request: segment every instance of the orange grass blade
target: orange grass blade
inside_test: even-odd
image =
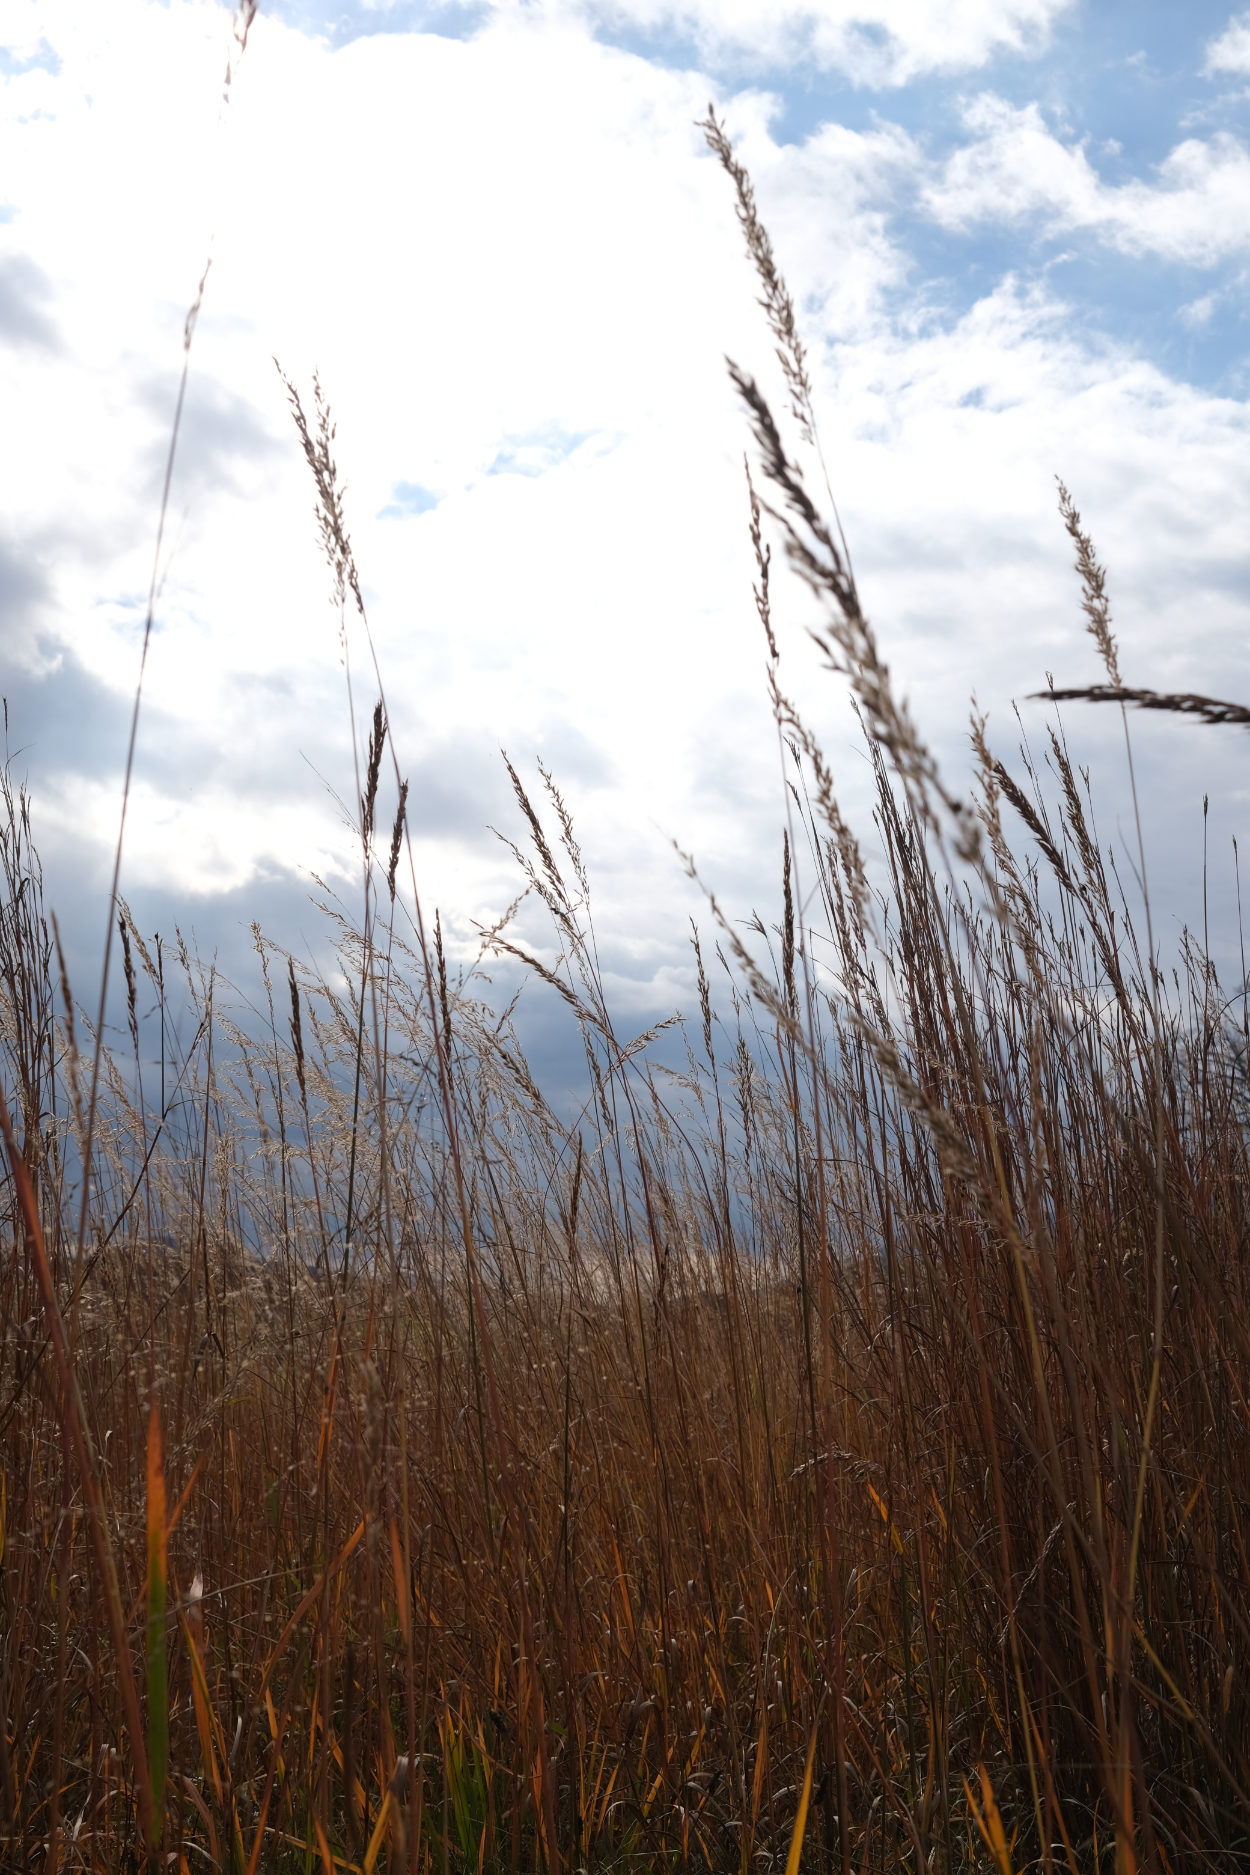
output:
[[[752,1786],[750,1825],[752,1838],[757,1826],[762,1799],[767,1756],[768,1728],[767,1707],[762,1711],[759,1734],[757,1741]]]
[[[334,1875],[334,1869],[339,1859],[332,1855],[326,1836],[319,1818],[314,1814],[312,1819],[322,1865],[323,1875]]]
[[[813,1778],[814,1762],[824,1701],[822,1697],[813,1726],[807,1753],[804,1776],[797,1813],[786,1865],[785,1875],[798,1875],[810,1803]]]
[[[402,1636],[406,1646],[409,1641],[409,1609],[410,1597],[407,1590],[399,1533],[396,1518],[390,1518],[390,1537],[392,1564],[396,1589],[397,1612]]]
[[[218,1762],[218,1753],[214,1745],[215,1733],[224,1757],[224,1743],[210,1702],[200,1649],[187,1618],[183,1615],[181,1623],[190,1661],[193,1700],[203,1763],[218,1802],[222,1803],[222,1787]]]
[[[898,1554],[903,1554],[903,1544],[886,1505],[871,1483],[865,1480],[867,1490],[880,1514]]]
[[[169,1726],[166,1624],[167,1598],[167,1543],[166,1498],[161,1429],[156,1386],[151,1389],[147,1447],[147,1634],[146,1642],[148,1707],[147,1740],[153,1804],[153,1841],[159,1841],[163,1828],[165,1789],[169,1758]]]
[[[277,1716],[274,1708],[270,1689],[266,1686],[264,1698],[266,1710],[270,1727],[274,1748],[278,1755],[277,1760],[279,1776],[285,1774],[285,1765],[281,1754],[279,1730]]]
[[[363,1860],[363,1875],[372,1875],[381,1849],[393,1799],[391,1791],[387,1789]]]
[[[607,1815],[609,1805],[621,1767],[622,1760],[618,1758],[615,1763],[600,1805],[596,1822],[596,1833],[602,1832]]]
[[[966,1778],[961,1779],[973,1818],[982,1837],[993,1856],[998,1875],[1013,1875],[1010,1852],[1001,1817],[986,1768],[980,1764],[979,1770],[984,1811],[978,1806]]]

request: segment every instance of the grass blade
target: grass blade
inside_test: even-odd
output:
[[[804,1775],[794,1827],[786,1863],[785,1875],[798,1875],[811,1797],[815,1756],[824,1702],[823,1696],[814,1720],[806,1757]]]
[[[169,1721],[166,1623],[167,1605],[167,1541],[166,1494],[158,1395],[155,1385],[151,1388],[147,1445],[147,1612],[146,1645],[148,1702],[147,1742],[153,1804],[153,1841],[158,1843],[163,1829],[165,1787],[169,1761]]]

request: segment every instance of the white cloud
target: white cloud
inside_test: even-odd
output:
[[[1036,102],[1019,108],[994,95],[983,95],[965,109],[965,123],[973,139],[950,157],[941,176],[924,191],[930,211],[948,227],[1038,218],[1054,233],[1087,228],[1127,253],[1156,255],[1166,260],[1209,265],[1250,248],[1250,152],[1229,133],[1180,142],[1157,168],[1155,181],[1105,185],[1089,161],[1083,143],[1065,143],[1049,129]]]
[[[1235,75],[1250,75],[1250,13],[1232,16],[1225,31],[1208,45],[1205,67],[1206,74],[1227,73]]]
[[[52,591],[38,624],[102,682],[124,692],[132,682],[184,316],[213,226],[219,238],[200,327],[149,684],[127,878],[208,892],[288,869],[350,867],[353,848],[307,759],[347,797],[352,783],[339,643],[315,549],[310,489],[270,359],[275,352],[304,386],[318,366],[336,409],[352,525],[430,896],[467,926],[506,904],[513,878],[482,823],[515,819],[494,747],[549,757],[575,804],[625,995],[643,1001],[670,983],[684,946],[672,833],[742,910],[774,891],[778,788],[744,525],[743,422],[725,386],[723,352],[767,376],[771,359],[724,177],[700,147],[707,81],[592,42],[583,28],[501,16],[474,39],[368,36],[336,53],[260,14],[224,131],[218,129],[225,9],[188,0],[39,0],[39,26],[62,61],[0,85],[0,170],[17,213],[0,231],[0,257],[25,256],[49,287],[39,306],[61,345],[0,350],[0,504]],[[1243,693],[1240,597],[1250,473],[1245,407],[1171,382],[1126,352],[1077,343],[1058,301],[1007,281],[944,330],[914,300],[892,209],[930,175],[923,147],[897,127],[828,128],[797,148],[772,140],[773,98],[747,90],[724,101],[810,336],[827,452],[870,611],[923,724],[958,763],[970,689],[1005,722],[1009,696],[1091,669],[1050,478],[1069,478],[1111,569],[1135,678]],[[973,122],[971,155],[936,178],[933,207],[948,220],[1057,211],[1128,238],[1084,156],[990,99]],[[853,801],[866,791],[836,687],[816,676],[801,633],[810,602],[777,578],[785,682],[807,700]],[[77,737],[67,724],[50,810],[108,842],[109,785],[77,770]],[[356,702],[367,710],[374,680],[354,642]],[[32,632],[5,653],[45,657]]]
[[[1213,293],[1199,296],[1181,307],[1178,316],[1186,326],[1195,331],[1200,331],[1210,324],[1218,303],[1218,296]]]
[[[693,38],[703,57],[714,63],[728,60],[756,70],[812,62],[819,68],[844,70],[857,84],[897,87],[924,73],[975,70],[1000,53],[1037,53],[1044,47],[1054,21],[1071,6],[1073,0],[494,0],[500,11],[519,14],[540,12],[548,17],[585,20],[648,32],[676,30]]]

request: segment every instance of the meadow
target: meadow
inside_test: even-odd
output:
[[[99,1015],[68,982],[21,787],[6,775],[0,841],[0,1056],[8,1153],[0,1321],[0,1858],[11,1869],[566,1871],[1189,1870],[1250,1865],[1250,1162],[1250,1007],[1190,938],[1173,973],[1159,967],[1150,902],[1124,890],[1052,702],[1041,761],[1008,769],[972,720],[973,790],[945,779],[884,666],[821,475],[810,376],[791,301],[732,145],[709,116],[786,381],[782,416],[735,370],[754,449],[755,593],[783,764],[776,903],[746,930],[707,892],[679,1073],[615,1023],[597,962],[591,872],[557,776],[516,774],[518,887],[546,905],[553,945],[541,959],[503,922],[485,939],[581,1030],[587,1098],[575,1119],[535,1083],[509,1016],[449,963],[411,862],[404,787],[379,699],[357,775],[360,915],[335,927],[339,967],[320,976],[255,933],[261,1024],[242,1025],[210,968],[139,930],[119,896],[112,932],[130,1047],[106,1048]],[[826,756],[777,676],[771,542],[820,601],[825,662],[854,695],[876,782],[875,827],[862,837],[842,817]],[[1123,686],[1104,571],[1072,498],[1062,488],[1056,529],[1107,683],[1059,700],[1120,710],[1128,749],[1136,706],[1245,723],[1235,707]],[[337,604],[367,630],[325,400],[289,389]]]

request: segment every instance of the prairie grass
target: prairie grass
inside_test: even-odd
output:
[[[749,512],[786,788],[775,921],[743,934],[710,893],[682,1071],[665,1073],[615,1024],[599,971],[587,866],[557,782],[514,772],[521,882],[549,911],[555,948],[537,958],[501,923],[483,947],[525,962],[581,1028],[588,1100],[572,1123],[537,1087],[509,1018],[447,966],[440,921],[425,923],[381,699],[357,780],[363,881],[359,923],[337,918],[338,973],[317,977],[255,933],[260,1021],[240,1025],[216,976],[116,911],[131,1047],[110,1055],[73,998],[44,904],[26,797],[5,780],[0,841],[0,1044],[9,1156],[0,1306],[0,1826],[8,1868],[404,1869],[433,1875],[542,1870],[1187,1870],[1250,1864],[1250,1299],[1247,1005],[1192,942],[1168,979],[1097,838],[1090,793],[1056,727],[1042,766],[1008,771],[973,718],[974,801],[951,791],[896,693],[863,610],[837,519],[814,499],[759,387],[732,366],[759,448]],[[839,809],[829,763],[777,679],[768,532],[823,603],[822,650],[854,691],[877,781],[872,864]],[[792,304],[723,129],[707,131],[733,185],[805,448],[816,428]],[[311,416],[289,385],[338,604],[367,625],[321,391]],[[1121,707],[1156,695],[1122,688],[1103,571],[1065,490],[1086,615]],[[138,1038],[153,1008],[160,1059]]]

